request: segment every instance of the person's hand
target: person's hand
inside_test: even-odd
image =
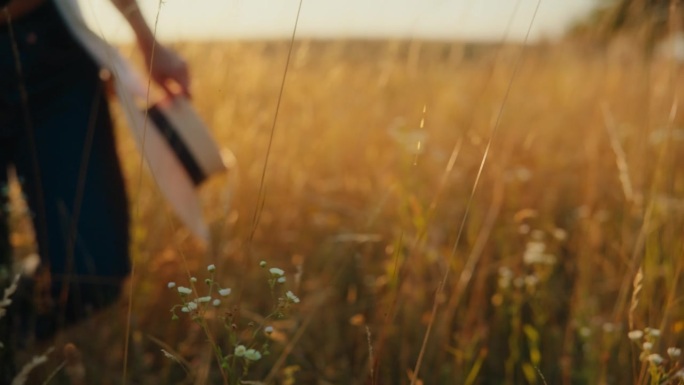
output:
[[[144,49],[143,52],[147,66],[150,71],[151,77],[157,84],[162,87],[169,97],[173,97],[181,94],[190,97],[190,80],[188,66],[184,59],[173,51],[161,44],[157,43],[153,49]]]

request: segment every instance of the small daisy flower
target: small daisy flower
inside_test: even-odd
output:
[[[286,294],[287,299],[293,303],[299,303],[300,301],[300,300],[295,294],[290,291],[287,291]]]
[[[628,333],[628,338],[633,341],[637,341],[641,339],[643,337],[644,333],[640,330],[633,330]]]
[[[615,326],[613,323],[607,322],[602,325],[602,328],[605,333],[611,333],[615,331]]]
[[[285,271],[279,268],[274,267],[274,268],[269,269],[269,271],[272,275],[277,276],[283,276]]]
[[[185,313],[189,313],[190,311],[190,310],[187,306],[183,306],[181,309],[182,312]]]
[[[209,272],[213,272],[217,269],[216,268],[214,264],[209,264],[211,265],[208,265],[207,269]]]
[[[245,346],[243,345],[239,345],[235,348],[234,353],[237,357],[240,357],[244,356],[247,350]]]
[[[167,285],[168,288],[170,289],[175,287],[176,285],[176,283],[174,282],[169,282]]]
[[[195,277],[191,277],[190,280],[192,283],[196,283],[197,282],[197,278]]]
[[[205,296],[197,299],[197,302],[202,303],[206,303],[211,301],[212,300],[211,296]]]
[[[647,356],[647,360],[651,363],[657,365],[659,365],[664,361],[662,357],[658,354],[657,354],[654,353]]]
[[[258,361],[261,357],[261,353],[257,351],[254,349],[249,349],[245,351],[244,356],[247,359],[253,361]]]
[[[266,261],[262,260],[263,261],[260,261],[259,265],[261,266],[259,267],[265,268],[267,265]]]
[[[198,307],[197,303],[193,302],[190,302],[186,305],[188,309],[192,310],[196,310]]]
[[[675,347],[671,347],[667,349],[667,353],[671,358],[675,358],[681,356],[681,349]]]
[[[218,307],[221,303],[221,300],[219,299],[214,299],[212,303],[212,304],[214,307]]]
[[[286,277],[282,276],[278,278],[277,281],[278,283],[282,283],[281,284],[286,282]]]
[[[583,338],[587,338],[591,336],[592,332],[590,328],[585,326],[586,327],[582,327],[579,329],[579,333]]]
[[[230,295],[231,293],[231,289],[229,288],[224,288],[226,289],[221,289],[218,291],[220,295],[224,297]]]
[[[182,287],[184,286],[179,286],[177,289],[180,294],[183,295],[188,295],[192,293],[192,291],[190,288]]]
[[[268,335],[272,334],[274,330],[275,329],[271,326],[266,326],[264,329],[264,333]]]

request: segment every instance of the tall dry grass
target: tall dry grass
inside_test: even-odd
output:
[[[203,188],[214,239],[205,253],[172,216],[148,178],[135,198],[141,212],[133,228],[137,277],[132,285],[133,327],[128,369],[130,383],[191,383],[194,377],[159,351],[164,347],[200,374],[211,364],[205,339],[195,324],[171,321],[168,310],[175,302],[165,285],[216,262],[224,285],[233,287],[245,325],[255,313],[267,312],[269,293],[257,264],[262,259],[273,261],[296,279],[301,305],[293,323],[280,323],[272,354],[253,367],[252,379],[265,379],[278,361],[273,377],[284,384],[409,384],[428,323],[434,325],[416,382],[428,384],[630,384],[642,381],[641,347],[626,337],[631,328],[657,327],[663,333],[653,348],[665,357],[666,347],[684,346],[683,268],[684,188],[684,133],[677,107],[681,95],[679,69],[662,60],[646,61],[630,50],[567,44],[529,48],[514,78],[511,71],[521,47],[409,42],[335,42],[297,41],[287,78],[264,184],[266,197],[256,228],[252,219],[260,204],[257,196],[288,44],[276,42],[183,44],[178,47],[192,65],[195,104],[222,144],[235,151],[239,168],[228,178],[219,178]],[[89,329],[88,338],[72,337],[83,353],[87,370],[103,383],[120,383],[124,330],[117,322]],[[450,256],[494,120],[504,102],[504,111],[454,257]],[[136,185],[140,159],[122,127],[119,148],[130,187]],[[430,318],[434,296],[446,269],[452,270],[434,320]],[[632,306],[633,282],[639,267],[643,272],[638,304]],[[216,370],[198,376],[210,383],[221,382]],[[511,92],[505,102],[504,93],[512,80]]]

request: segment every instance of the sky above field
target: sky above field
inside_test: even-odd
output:
[[[474,40],[523,40],[532,18],[538,0],[304,0],[296,34],[301,37],[322,37],[416,38]],[[293,31],[299,0],[164,0],[159,14],[158,33],[162,39],[173,40],[223,39],[230,38],[268,38],[289,37]],[[589,13],[597,0],[542,0],[531,33],[532,39],[557,36],[574,21]],[[88,20],[109,39],[118,41],[130,39],[131,35],[125,22],[116,14],[108,0],[80,0]],[[152,23],[156,16],[159,2],[155,0],[138,0],[148,20]]]

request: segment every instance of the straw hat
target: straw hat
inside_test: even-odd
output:
[[[224,172],[233,161],[231,152],[221,151],[210,133],[208,128],[201,119],[190,103],[185,97],[180,96],[172,99],[165,99],[151,106],[147,111],[148,120],[162,136],[180,161],[188,175],[195,185],[199,185],[211,175]]]

